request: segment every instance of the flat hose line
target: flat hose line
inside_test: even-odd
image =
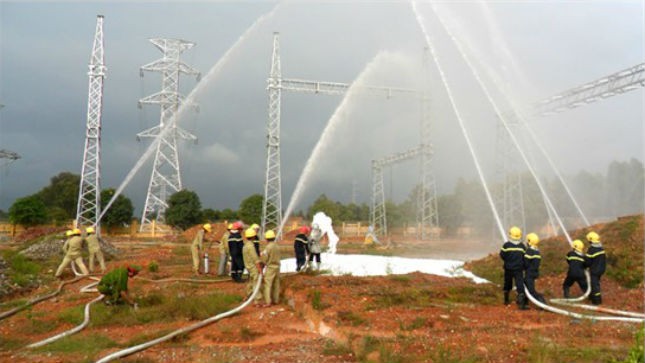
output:
[[[210,324],[221,319],[234,315],[249,305],[259,291],[263,278],[258,278],[252,294],[240,305],[236,308],[206,319],[194,324],[174,331],[162,337],[125,349],[112,353],[100,359],[95,363],[103,363],[112,361],[149,348],[155,345],[171,339],[182,334],[185,334]]]

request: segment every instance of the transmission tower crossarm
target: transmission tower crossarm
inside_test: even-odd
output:
[[[574,108],[616,95],[624,93],[645,86],[645,62],[637,65],[560,93],[538,102],[534,106],[534,113],[539,116],[544,116],[554,114],[565,110]]]
[[[335,95],[344,95],[352,85],[351,83],[342,83],[311,80],[295,79],[281,79],[280,86],[283,91],[318,94]],[[411,95],[419,98],[420,92],[412,89],[377,86],[368,86],[354,86],[352,89],[362,93],[378,96],[382,96],[388,98],[399,95]]]
[[[401,152],[395,153],[380,159],[373,160],[373,163],[377,165],[378,167],[382,167],[400,162],[411,159],[419,155],[426,150],[427,150],[427,146],[421,145],[416,148]]]
[[[181,73],[189,75],[198,75],[202,73],[194,68],[180,61],[176,62],[175,60],[163,58],[164,59],[157,60],[140,67],[140,70],[144,71],[159,72],[167,70],[170,67],[174,67],[174,69]]]
[[[21,158],[22,157],[18,154],[14,152],[4,149],[0,149],[0,159],[4,159],[17,160]]]

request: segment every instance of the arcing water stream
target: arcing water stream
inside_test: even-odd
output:
[[[97,221],[101,220],[107,211],[142,166],[156,150],[160,142],[174,127],[181,118],[187,107],[185,106],[192,104],[199,94],[205,90],[219,75],[223,67],[249,36],[253,32],[265,21],[273,16],[282,3],[278,3],[271,11],[259,17],[237,40],[215,64],[189,94],[179,108],[173,120],[161,128],[159,133],[127,175],[108,203],[103,209]]]

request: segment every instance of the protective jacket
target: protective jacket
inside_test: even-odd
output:
[[[574,279],[585,278],[584,270],[585,268],[584,264],[585,260],[584,259],[584,255],[573,250],[566,255],[566,258],[569,268],[566,276]]]
[[[83,244],[83,239],[79,236],[73,236],[64,243],[63,249],[66,253],[66,256],[73,259],[81,256]]]
[[[85,239],[88,245],[88,251],[91,252],[95,252],[100,250],[100,247],[99,240],[96,234],[90,234]]]
[[[524,256],[524,264],[525,274],[527,278],[536,279],[539,277],[539,269],[541,261],[541,256],[539,250],[532,248],[528,248]]]
[[[111,302],[117,302],[121,300],[120,291],[128,291],[128,270],[124,267],[120,267],[105,274],[97,286],[97,290],[102,294],[107,296],[105,297]]]
[[[599,276],[605,273],[606,267],[606,256],[605,251],[600,243],[592,243],[590,247],[589,247],[585,256],[585,267],[587,267],[591,270],[589,274]]]
[[[504,262],[504,269],[509,270],[523,270],[524,266],[524,255],[526,251],[526,247],[524,245],[521,241],[506,241],[503,245],[499,253],[500,256]]]

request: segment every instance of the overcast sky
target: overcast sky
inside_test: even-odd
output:
[[[0,209],[7,210],[16,198],[35,193],[62,170],[80,174],[86,121],[88,80],[87,73],[97,14],[104,15],[106,74],[102,126],[102,187],[118,187],[151,141],[136,142],[135,134],[159,123],[159,107],[136,108],[138,99],[161,90],[160,75],[149,73],[140,79],[139,67],[161,57],[161,52],[146,39],[156,37],[182,38],[197,43],[181,59],[205,74],[258,18],[274,9],[276,2],[245,1],[197,2],[0,2],[0,104],[0,148],[18,152],[23,158],[0,169]],[[352,83],[379,53],[379,60],[361,81],[369,84],[416,88],[421,87],[423,49],[426,44],[408,1],[300,1],[281,4],[272,16],[262,20],[223,64],[219,74],[208,81],[195,99],[202,111],[177,120],[180,126],[200,137],[197,145],[182,141],[180,155],[184,187],[198,192],[204,207],[237,209],[240,200],[251,194],[263,192],[266,159],[267,79],[271,63],[272,32],[280,32],[282,77]],[[440,14],[463,42],[471,45],[479,60],[499,74],[515,101],[529,103],[644,61],[643,3],[639,1],[586,1],[491,2],[463,1],[436,4]],[[345,103],[341,121],[313,174],[298,210],[322,193],[347,203],[356,182],[358,202],[369,202],[371,190],[370,160],[415,147],[419,142],[420,105],[412,99],[357,96]],[[643,89],[557,115],[529,121],[564,174],[574,174],[581,170],[604,172],[611,160],[643,159]],[[439,56],[487,177],[494,179],[495,114],[463,61],[427,4],[418,4]],[[343,99],[339,96],[283,93],[281,135],[283,204],[286,208],[304,164],[321,133]],[[434,66],[431,70],[432,110],[437,183],[441,193],[450,193],[457,177],[475,178],[475,168]],[[400,202],[418,180],[419,162],[411,161],[386,170],[387,192]],[[123,192],[132,199],[140,216],[153,164],[149,160]],[[197,81],[184,75],[180,79],[181,92],[188,94]]]

